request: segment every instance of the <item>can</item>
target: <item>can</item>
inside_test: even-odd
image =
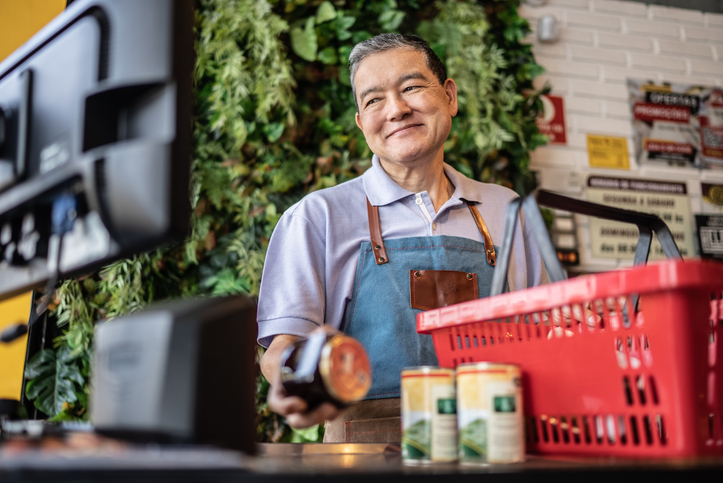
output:
[[[457,461],[457,424],[454,370],[428,366],[405,368],[401,374],[402,438],[402,457],[405,464],[427,464]]]
[[[525,459],[524,424],[522,402],[521,373],[519,366],[499,363],[479,362],[459,365],[456,372],[459,437],[459,457],[462,464],[510,463],[521,462]]]

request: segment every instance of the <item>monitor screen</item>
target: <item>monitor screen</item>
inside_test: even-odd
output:
[[[193,49],[193,5],[191,0],[75,0],[65,11],[0,64],[0,299],[40,286],[55,277],[87,272],[113,260],[187,235],[190,212],[189,190]]]

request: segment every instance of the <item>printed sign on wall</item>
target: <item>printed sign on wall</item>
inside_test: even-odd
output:
[[[681,166],[693,166],[701,168],[723,168],[723,91],[719,88],[677,84],[658,84],[628,79],[629,98],[632,111],[636,158],[639,163],[654,163]]]
[[[723,216],[709,215],[695,215],[698,232],[698,246],[701,258],[718,259],[723,259]]]
[[[630,169],[629,160],[627,139],[623,137],[602,136],[587,134],[587,144],[589,161],[590,167],[596,167],[620,169]]]
[[[539,129],[540,133],[546,135],[549,139],[551,144],[566,144],[566,130],[564,109],[563,98],[559,96],[547,95],[542,95],[540,98],[543,105],[544,111],[538,118],[536,122]]]
[[[589,201],[625,209],[654,214],[658,216],[667,224],[682,255],[689,257],[695,255],[695,243],[693,233],[693,222],[685,183],[681,183],[641,179],[630,179],[595,176],[589,176],[587,186],[587,197]],[[636,225],[590,217],[590,234],[593,257],[623,259],[633,260],[639,234]],[[666,259],[658,240],[654,238],[650,253],[650,260]]]

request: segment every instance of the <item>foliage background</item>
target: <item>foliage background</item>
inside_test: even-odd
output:
[[[518,1],[484,0],[199,0],[196,15],[195,103],[191,233],[187,240],[118,262],[85,278],[65,281],[55,293],[50,309],[62,333],[51,347],[38,352],[26,369],[26,395],[42,412],[57,420],[87,418],[87,398],[94,322],[137,311],[155,300],[203,295],[257,294],[268,240],[281,213],[308,192],[335,185],[361,174],[370,164],[371,153],[354,122],[355,111],[346,64],[351,48],[358,42],[382,32],[417,33],[424,37],[441,57],[459,88],[460,114],[454,119],[452,135],[445,146],[446,161],[471,178],[507,185],[522,194],[535,187],[534,178],[529,171],[529,152],[546,141],[533,123],[542,105],[531,81],[543,71],[522,41],[530,27],[517,13]],[[268,382],[258,377],[258,440],[263,441],[316,441],[322,436],[319,428],[292,432],[281,418],[270,412],[265,402]]]

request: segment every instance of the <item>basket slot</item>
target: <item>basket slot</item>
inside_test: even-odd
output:
[[[629,420],[632,440],[632,443],[636,446],[640,444],[640,438],[638,429],[637,416],[630,416]]]
[[[561,441],[560,440],[558,432],[558,420],[554,416],[549,419],[551,431],[550,430],[552,437],[554,443],[558,443]]]
[[[656,419],[657,433],[660,444],[664,446],[667,444],[667,437],[665,425],[663,415],[656,415]]]
[[[602,445],[604,438],[604,427],[603,418],[600,416],[594,416],[593,421],[594,419],[595,440],[598,445]]]
[[[528,444],[536,445],[539,441],[539,436],[537,428],[536,417],[532,416],[528,418],[528,429],[526,433],[527,439]]]
[[[659,405],[659,401],[657,387],[655,380],[655,378],[651,375],[650,374],[649,379],[650,394],[653,405]]]
[[[625,394],[625,398],[628,405],[631,406],[633,405],[633,398],[629,377],[627,376],[623,376],[622,381],[623,379],[623,389]]]
[[[645,378],[642,374],[635,377],[635,385],[637,390],[638,398],[640,405],[645,406],[647,402],[645,387],[646,386],[645,382]]]
[[[627,445],[628,440],[627,435],[627,431],[625,425],[625,420],[623,416],[618,416],[617,419],[619,440],[621,445]]]
[[[605,419],[605,427],[607,435],[607,440],[609,445],[615,445],[617,441],[616,438],[616,422],[614,416],[608,415]]]
[[[578,425],[578,418],[574,416],[572,417],[571,418],[571,430],[573,437],[573,439],[574,443],[579,445],[581,443],[580,428]]]
[[[540,422],[542,438],[545,443],[547,443],[550,441],[547,424],[547,416],[545,415],[541,415],[540,418]]]
[[[560,419],[560,430],[562,435],[562,439],[565,444],[569,444],[570,442],[569,432],[569,428],[566,417],[562,416]]]
[[[589,446],[592,442],[592,440],[590,428],[589,419],[586,415],[582,417],[582,422],[584,434],[585,442]]]
[[[643,427],[643,432],[645,439],[645,443],[649,446],[653,444],[653,438],[651,424],[649,416],[646,415],[642,417]]]

